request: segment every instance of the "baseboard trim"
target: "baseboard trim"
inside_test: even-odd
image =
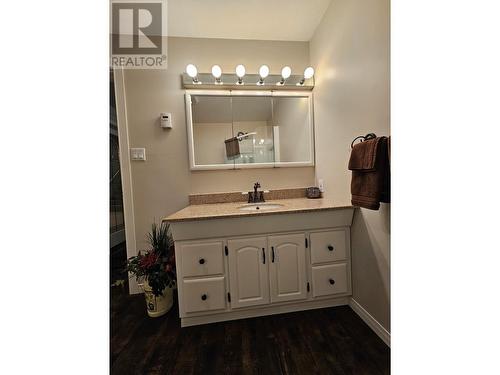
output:
[[[355,300],[352,298],[350,298],[349,305],[354,312],[378,335],[384,342],[388,346],[390,347],[390,333],[370,314]]]

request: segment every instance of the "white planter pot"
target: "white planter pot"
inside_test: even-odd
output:
[[[147,312],[150,317],[158,317],[163,315],[167,313],[171,308],[173,304],[173,289],[168,287],[163,290],[163,295],[157,296],[153,295],[152,289],[149,285],[147,281],[146,281],[141,285],[144,291],[145,297],[146,302]]]

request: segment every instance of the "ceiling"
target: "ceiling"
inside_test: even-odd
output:
[[[332,0],[168,0],[168,36],[210,38],[295,41],[309,41]]]

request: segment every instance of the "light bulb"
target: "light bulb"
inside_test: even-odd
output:
[[[259,70],[259,74],[262,79],[266,78],[269,74],[269,67],[266,65],[262,65]]]
[[[309,79],[313,77],[314,75],[314,69],[311,67],[309,67],[305,69],[304,73],[304,77],[305,79]]]
[[[188,64],[186,67],[186,72],[191,78],[195,78],[197,75],[197,70],[196,66],[192,64]]]
[[[214,65],[212,68],[212,75],[217,79],[219,79],[221,77],[222,73],[221,67],[218,65]]]
[[[245,67],[245,66],[241,64],[236,67],[236,74],[239,78],[243,78],[246,72]]]
[[[291,74],[291,68],[288,66],[286,66],[282,68],[281,73],[282,78],[285,80],[289,78]]]

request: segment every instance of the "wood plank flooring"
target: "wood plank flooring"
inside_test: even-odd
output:
[[[148,317],[145,308],[145,303],[142,295],[131,296],[114,293],[111,303],[111,359],[111,373],[115,375],[138,374],[205,374],[334,374],[373,375],[390,373],[390,350],[352,310],[346,306],[233,321],[181,328],[176,303],[169,313],[162,317],[154,319]]]

